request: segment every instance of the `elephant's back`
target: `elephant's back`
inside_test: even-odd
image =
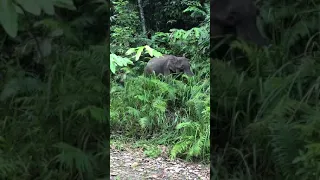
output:
[[[152,64],[157,62],[161,63],[159,62],[164,62],[170,59],[172,59],[176,56],[170,55],[164,55],[160,57],[155,57],[151,59],[148,63],[149,65],[149,63]]]
[[[166,55],[165,56],[159,57],[155,57],[148,61],[147,66],[155,65],[159,65],[165,63],[170,57]]]
[[[148,74],[152,73],[154,70],[156,73],[160,73],[164,70],[162,70],[165,63],[171,58],[173,58],[173,56],[171,55],[164,55],[160,57],[155,57],[148,61],[148,62],[144,70],[145,73]]]

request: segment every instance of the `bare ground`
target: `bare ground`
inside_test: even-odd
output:
[[[110,180],[162,180],[210,180],[209,176],[210,172],[209,165],[200,164],[187,162],[179,159],[171,160],[167,157],[167,153],[165,148],[162,148],[163,152],[161,156],[157,158],[150,158],[145,156],[142,149],[131,148],[127,148],[124,150],[119,150],[114,147],[111,147],[110,158],[111,164],[110,171],[111,175]]]

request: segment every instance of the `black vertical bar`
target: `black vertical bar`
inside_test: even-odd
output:
[[[107,104],[106,113],[107,121],[106,125],[107,141],[107,159],[106,157],[107,163],[107,170],[106,168],[107,173],[106,177],[109,177],[110,179],[110,24],[110,15],[111,15],[110,11],[110,7],[111,5],[110,0],[106,0],[107,2],[108,9],[107,13],[108,13],[107,17],[106,38],[106,46],[108,54],[107,56],[106,63],[106,68],[105,68],[103,80],[106,86],[107,91],[105,100]]]

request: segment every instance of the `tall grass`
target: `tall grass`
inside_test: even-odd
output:
[[[107,107],[105,101],[107,90],[102,81],[102,72],[106,67],[105,60],[107,56],[107,52],[105,46],[97,47],[87,51],[65,50],[60,49],[54,54],[55,62],[52,67],[50,73],[47,73],[47,81],[42,81],[35,77],[25,76],[24,72],[20,70],[15,66],[7,66],[8,73],[2,87],[0,109],[3,120],[0,123],[0,151],[0,175],[1,179],[92,179],[106,175],[105,168],[107,167],[108,147],[107,120],[105,115],[107,111]]]
[[[214,61],[213,80],[213,102],[212,109],[215,121],[213,125],[217,135],[214,139],[216,144],[221,146],[214,152],[215,163],[213,167],[214,179],[318,179],[320,175],[319,143],[320,137],[317,128],[320,124],[319,118],[319,59],[320,55],[318,42],[319,34],[319,19],[317,2],[313,1],[296,2],[286,1],[271,1],[263,3],[261,12],[267,35],[272,38],[272,48],[258,49],[243,43],[236,42],[231,45],[234,49],[241,50],[247,57],[246,64],[238,65],[227,59]]]

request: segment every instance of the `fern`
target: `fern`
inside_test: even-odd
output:
[[[57,148],[62,152],[55,157],[56,161],[60,164],[61,167],[65,167],[69,170],[73,171],[74,170],[78,171],[80,173],[88,173],[90,177],[91,176],[93,175],[93,165],[94,165],[92,157],[81,150],[77,148],[61,142],[53,146]]]
[[[5,178],[10,176],[18,171],[19,171],[19,164],[14,161],[15,160],[9,160],[11,159],[4,158],[3,154],[1,152],[0,157],[0,177],[4,179]]]
[[[34,78],[28,77],[19,77],[21,78],[16,78],[12,79],[8,82],[5,84],[0,96],[1,101],[4,101],[11,97],[11,98],[17,96],[18,94],[31,93],[35,91],[41,91],[43,88],[44,87],[42,82],[39,80]]]

